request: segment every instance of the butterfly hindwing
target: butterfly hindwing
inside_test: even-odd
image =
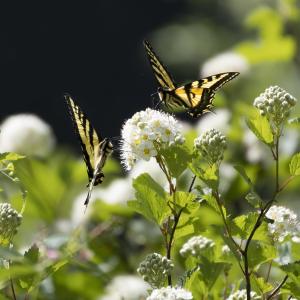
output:
[[[172,90],[175,89],[175,84],[171,76],[156,54],[155,53],[149,42],[145,40],[144,42],[144,46],[151,66],[155,76],[161,88],[168,89]]]
[[[187,110],[190,115],[197,117],[206,112],[210,110],[213,105],[212,102],[216,91],[220,88],[227,82],[231,80],[239,74],[238,72],[227,72],[213,75],[190,83],[183,86],[179,87],[172,92],[165,92],[170,94],[174,96],[168,101],[176,101],[173,99],[177,98],[177,103]]]

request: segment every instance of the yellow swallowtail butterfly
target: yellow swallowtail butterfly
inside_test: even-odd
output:
[[[238,72],[231,72],[221,73],[197,80],[182,86],[177,86],[169,73],[157,56],[148,41],[144,41],[144,46],[151,66],[155,76],[159,84],[158,91],[160,99],[165,105],[168,108],[174,111],[186,111],[193,117],[198,117],[206,112],[210,111],[213,106],[212,102],[216,91],[226,83],[231,80],[239,74]]]
[[[69,94],[64,95],[74,127],[76,133],[79,139],[84,159],[86,164],[89,181],[88,188],[89,186],[88,194],[84,203],[87,207],[90,199],[93,187],[98,184],[102,183],[104,176],[102,169],[106,161],[108,156],[112,153],[113,149],[113,145],[108,138],[101,138],[97,133],[86,116],[81,109],[75,102]]]

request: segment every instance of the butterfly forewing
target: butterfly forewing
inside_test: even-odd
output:
[[[99,158],[99,145],[102,139],[100,138],[88,119],[78,105],[73,100],[70,95],[65,95],[65,97],[73,123],[75,131],[79,139],[84,158],[87,168],[88,173],[89,181],[91,181],[94,175],[94,171],[96,166],[96,163]]]
[[[161,88],[168,89],[172,90],[175,89],[175,84],[171,76],[158,57],[155,53],[148,41],[144,40],[144,46],[146,50],[149,61],[152,68],[155,76]]]

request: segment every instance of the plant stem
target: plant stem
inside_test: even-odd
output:
[[[275,152],[272,148],[271,150],[273,154],[275,162],[275,191],[273,197],[269,200],[261,211],[251,232],[246,242],[245,248],[241,252],[243,256],[244,262],[244,266],[246,285],[247,296],[247,300],[251,300],[251,283],[250,278],[251,272],[249,271],[248,254],[249,247],[254,235],[261,224],[263,220],[263,219],[270,208],[280,190],[279,183],[279,142],[280,134],[277,134],[276,137],[275,148]],[[270,299],[272,298],[267,298]]]
[[[192,191],[193,187],[194,184],[196,179],[196,175],[194,175],[192,181],[188,190],[189,193]]]
[[[288,275],[286,275],[282,281],[274,290],[267,298],[267,300],[269,300],[273,298],[279,291],[284,284],[287,280],[288,279]]]
[[[167,243],[167,258],[170,259],[171,259],[171,251],[173,242],[176,229],[182,212],[184,208],[181,208],[178,214],[174,214],[174,222],[170,235],[169,241]],[[171,274],[168,274],[168,285],[171,286],[172,286],[172,281]]]
[[[17,300],[14,287],[12,278],[10,276],[10,284],[12,292],[13,298],[15,300]]]
[[[269,280],[271,270],[273,261],[271,260],[269,264],[266,278],[266,282],[270,281]]]

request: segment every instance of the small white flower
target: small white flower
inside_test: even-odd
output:
[[[41,119],[37,116],[32,114],[16,114],[18,115],[13,115],[4,120],[0,127],[0,152],[16,152],[20,154],[28,155],[28,156],[32,155],[42,157],[46,157],[52,150],[55,144],[55,139],[51,127]]]
[[[296,214],[291,210],[287,208],[280,206],[273,205],[266,214],[266,217],[273,220],[273,224],[268,224],[269,231],[276,241],[280,242],[280,243],[284,241],[287,237],[291,237],[294,242],[297,242],[300,236],[300,224],[297,218],[297,214]]]
[[[154,289],[151,294],[146,300],[192,300],[193,298],[192,293],[184,289],[177,287],[172,287],[168,286],[160,289]]]
[[[226,53],[221,53],[213,57],[205,62],[202,67],[201,72],[201,76],[204,77],[219,73],[228,72],[228,71],[235,72],[246,73],[249,69],[249,65],[245,57],[237,53],[233,52],[224,52]]]
[[[108,186],[104,187],[99,186],[99,187],[94,188],[90,201],[94,201],[98,199],[108,204],[117,204],[126,205],[127,201],[133,198],[134,193],[132,185],[131,179],[127,178],[119,178],[121,179],[116,179],[111,182]],[[71,216],[72,223],[75,227],[84,222],[88,220],[91,210],[87,210],[83,215],[83,204],[86,198],[87,192],[82,192],[73,202],[73,207],[72,211]]]
[[[103,201],[108,204],[119,204],[126,205],[127,201],[133,198],[134,194],[131,180],[127,178],[119,178],[121,179],[116,179],[111,182],[107,187],[98,187],[94,189],[93,194],[94,194],[93,198],[95,199],[99,199]]]
[[[230,295],[226,300],[246,300],[247,298],[247,293],[245,289],[241,290],[239,290]],[[261,298],[256,292],[252,291],[251,292],[251,299],[254,300],[260,300]]]
[[[213,248],[215,245],[215,243],[211,240],[203,236],[199,235],[200,236],[195,236],[189,239],[182,247],[180,251],[180,254],[185,257],[186,257],[190,255],[196,257],[197,257],[202,254],[205,250]]]
[[[230,253],[231,251],[229,247],[227,246],[229,245],[226,245],[222,246],[222,250],[221,248],[222,254],[226,255]]]
[[[147,108],[146,110],[134,114],[132,118],[126,121],[122,129],[121,134],[122,138],[121,143],[121,155],[122,161],[126,169],[130,170],[137,160],[144,160],[149,161],[151,157],[155,157],[159,148],[166,147],[176,143],[183,143],[184,139],[181,133],[181,125],[174,117],[166,113]]]
[[[108,285],[106,288],[106,294],[103,296],[98,298],[98,300],[118,300],[122,299],[127,300],[138,300],[146,298],[147,294],[147,290],[151,287],[137,276],[129,275],[119,275],[114,278]]]

